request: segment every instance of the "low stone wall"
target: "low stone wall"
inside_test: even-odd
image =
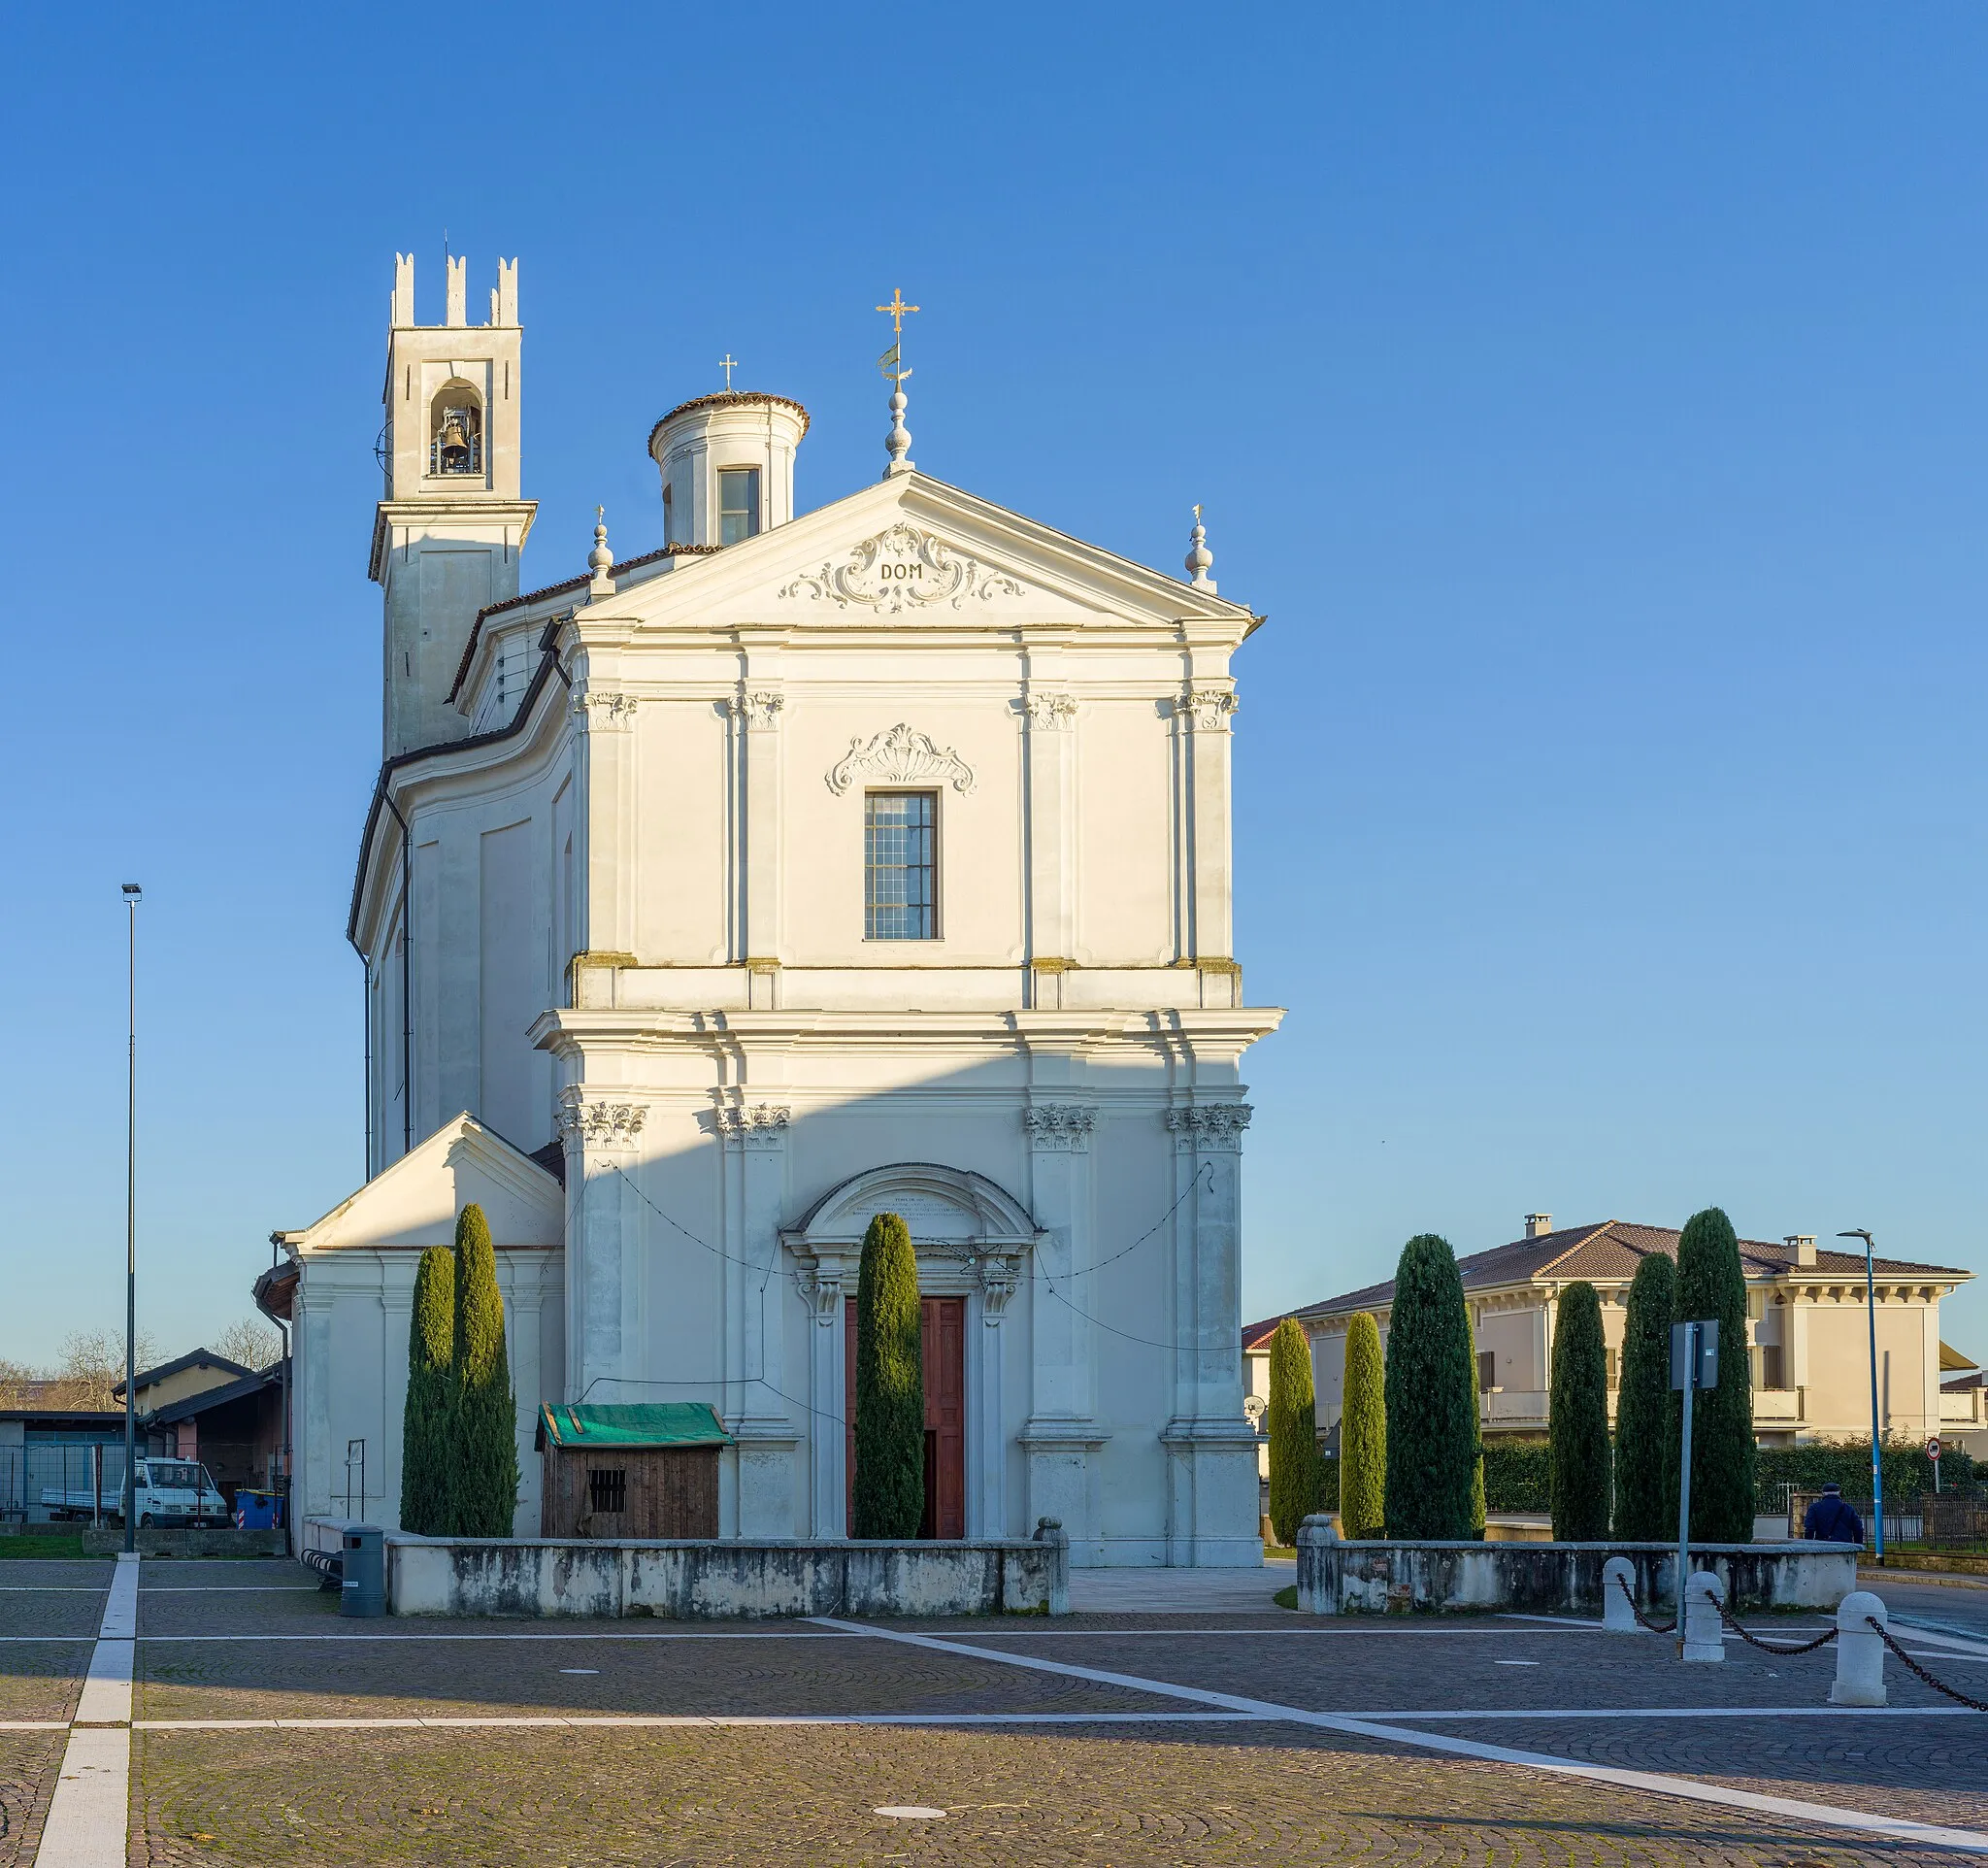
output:
[[[1634,1566],[1637,1606],[1650,1611],[1675,1601],[1676,1547],[1652,1544],[1337,1541],[1327,1523],[1308,1523],[1299,1531],[1298,1588],[1300,1609],[1318,1614],[1510,1611],[1593,1616],[1602,1612],[1602,1567],[1611,1556],[1624,1556]],[[1735,1610],[1833,1609],[1856,1584],[1857,1546],[1804,1543],[1770,1545],[1693,1545],[1693,1568],[1716,1572]]]
[[[430,1539],[393,1531],[385,1534],[388,1609],[394,1615],[467,1617],[654,1617],[686,1620],[826,1615],[934,1616],[1068,1613],[1069,1543],[1059,1524],[1044,1519],[1034,1540],[892,1543],[848,1541],[596,1541]],[[344,1520],[313,1519],[306,1524],[305,1548],[336,1548]]]
[[[135,1549],[140,1555],[161,1557],[282,1556],[287,1554],[287,1533],[281,1529],[243,1529],[232,1527],[193,1528],[139,1527],[134,1534]],[[86,1554],[116,1554],[124,1550],[122,1527],[106,1527],[83,1530],[83,1546]]]

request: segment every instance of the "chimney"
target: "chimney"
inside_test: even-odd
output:
[[[1799,1268],[1814,1268],[1817,1261],[1816,1239],[1811,1235],[1786,1235],[1783,1241],[1792,1264]]]
[[[1525,1216],[1524,1222],[1525,1231],[1524,1236],[1529,1239],[1544,1236],[1552,1231],[1552,1215],[1542,1213],[1533,1213]]]

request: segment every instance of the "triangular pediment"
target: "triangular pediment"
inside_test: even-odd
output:
[[[557,1180],[516,1148],[465,1113],[450,1121],[308,1228],[283,1235],[284,1242],[303,1254],[354,1250],[414,1250],[453,1244],[457,1214],[469,1203],[480,1204],[497,1249],[559,1248],[564,1236],[564,1193]]]
[[[765,533],[593,601],[582,617],[627,617],[656,628],[742,621],[805,629],[987,628],[1059,622],[1077,627],[1172,626],[1191,617],[1231,624],[1240,638],[1257,621],[1248,608],[1077,540],[944,483],[912,472],[874,484]]]

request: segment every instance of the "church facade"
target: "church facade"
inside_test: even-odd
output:
[[[467,322],[463,262],[450,260],[446,323],[414,323],[412,258],[400,260],[393,300],[372,574],[384,589],[383,766],[361,838],[348,932],[367,968],[370,1180],[316,1225],[286,1234],[259,1300],[294,1326],[297,1510],[395,1519],[408,1316],[419,1246],[446,1243],[462,1201],[482,1200],[497,1242],[519,1418],[521,1536],[540,1525],[531,1425],[540,1401],[709,1400],[735,1440],[720,1467],[721,1536],[841,1537],[847,1524],[856,1262],[873,1214],[901,1213],[915,1243],[925,1324],[927,1535],[1012,1537],[1058,1517],[1081,1564],[1258,1563],[1256,1432],[1244,1415],[1239,1309],[1245,1051],[1281,1015],[1246,1005],[1231,932],[1231,658],[1261,618],[1218,594],[1198,524],[1184,582],[1090,547],[915,469],[900,378],[880,480],[800,514],[794,470],[810,417],[788,397],[732,389],[683,402],[650,431],[666,546],[618,564],[599,524],[586,574],[521,595],[520,348],[514,266],[501,267],[487,325]]]

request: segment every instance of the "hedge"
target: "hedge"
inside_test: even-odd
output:
[[[1869,1439],[1842,1439],[1758,1450],[1754,1500],[1756,1513],[1773,1514],[1785,1509],[1784,1485],[1802,1493],[1817,1492],[1828,1483],[1839,1484],[1846,1497],[1868,1503],[1871,1492],[1871,1456]],[[1934,1492],[1932,1461],[1919,1442],[1896,1438],[1882,1446],[1881,1464],[1886,1500],[1911,1499]],[[1946,1451],[1940,1462],[1940,1485],[1945,1491],[1973,1490],[1985,1475],[1971,1456],[1957,1448]]]

